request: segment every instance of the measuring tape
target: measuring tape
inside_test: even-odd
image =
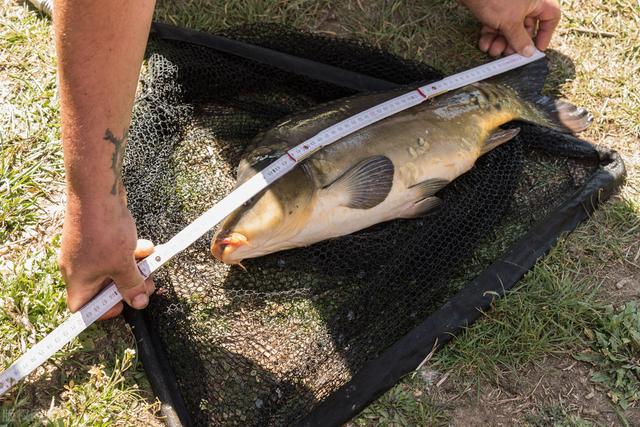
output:
[[[156,246],[153,253],[138,263],[138,268],[145,278],[194,242],[248,200],[294,168],[299,163],[324,147],[344,137],[378,121],[419,104],[432,97],[497,75],[530,63],[545,56],[539,51],[529,58],[514,54],[445,78],[437,82],[423,86],[361,112],[323,130],[311,138],[292,148],[284,155],[240,186],[178,233],[166,243]],[[7,369],[0,374],[0,395],[37,368],[55,353],[77,336],[121,300],[122,296],[117,289],[115,283],[111,282],[101,292],[48,335],[19,358]]]

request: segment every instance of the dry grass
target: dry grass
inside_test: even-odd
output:
[[[61,197],[63,182],[62,156],[60,142],[52,29],[50,21],[25,4],[2,0],[0,4],[0,137],[0,367],[5,368],[21,353],[43,337],[66,318],[64,285],[59,274],[56,259],[63,208]],[[159,424],[154,417],[157,407],[148,391],[149,387],[135,356],[133,335],[121,319],[111,323],[93,326],[81,338],[68,346],[0,400],[0,425],[130,425],[136,423]]]
[[[622,0],[563,0],[564,18],[549,51],[553,70],[550,85],[556,93],[593,112],[596,123],[583,135],[587,139],[619,150],[626,161],[629,177],[619,196],[596,214],[594,219],[567,238],[562,251],[540,263],[515,295],[503,299],[485,321],[479,322],[439,357],[452,370],[454,355],[471,351],[491,371],[490,333],[505,334],[499,324],[500,316],[531,316],[537,304],[555,304],[553,292],[539,301],[528,299],[526,286],[540,280],[552,289],[560,283],[549,271],[562,278],[561,283],[577,304],[587,303],[580,283],[606,290],[600,296],[613,303],[638,297],[630,287],[616,288],[622,279],[640,280],[640,250],[637,220],[640,215],[640,60],[640,4]],[[21,351],[61,321],[65,314],[63,286],[55,265],[61,214],[60,189],[63,181],[50,21],[20,2],[0,0],[0,226],[0,366],[6,366]],[[488,60],[475,48],[477,25],[467,11],[451,0],[423,2],[349,0],[344,2],[243,0],[226,3],[195,1],[161,2],[156,13],[157,19],[192,28],[211,30],[249,22],[269,21],[286,23],[326,34],[357,37],[404,56],[423,60],[448,73]],[[132,345],[131,335],[120,320],[92,328],[82,341],[68,347],[0,402],[0,424],[145,424],[154,423],[156,406],[149,404],[148,395],[135,387],[147,388],[139,366],[123,364]],[[425,386],[412,381],[384,397],[380,406],[373,407],[363,422],[380,422],[392,402],[402,402],[402,410],[417,408],[421,413],[409,413],[404,420],[446,420],[448,416],[428,408],[429,399],[413,402]],[[508,367],[517,371],[530,360],[542,360],[547,347],[537,346]],[[526,340],[529,329],[510,329],[511,341]],[[474,376],[474,369],[461,364],[456,366]],[[578,335],[582,331],[570,329],[560,333]]]

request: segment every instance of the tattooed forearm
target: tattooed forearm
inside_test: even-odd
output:
[[[114,174],[114,182],[110,193],[117,196],[118,185],[121,179],[122,169],[122,165],[128,130],[124,129],[122,138],[117,138],[107,127],[103,139],[110,142],[114,145],[114,152],[112,156],[111,168]]]

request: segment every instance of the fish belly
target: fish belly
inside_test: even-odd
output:
[[[385,200],[373,208],[365,209],[354,209],[340,205],[341,196],[328,192],[320,196],[308,223],[295,239],[302,247],[323,240],[353,233],[379,223],[403,217],[405,213],[411,209],[416,202],[416,192],[411,187],[422,182],[432,179],[452,181],[472,168],[480,153],[480,143],[476,141],[465,142],[455,138],[435,140],[431,138],[430,146],[420,154],[416,153],[418,149],[427,147],[427,142],[419,142],[419,133],[425,134],[424,129],[420,132],[413,132],[405,138],[404,144],[400,143],[386,152],[379,153],[387,156],[392,160],[395,170],[392,188]]]

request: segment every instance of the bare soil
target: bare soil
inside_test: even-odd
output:
[[[618,426],[624,424],[605,393],[594,387],[590,380],[591,368],[587,364],[574,360],[569,355],[556,358],[548,358],[538,364],[520,372],[505,376],[496,382],[481,381],[477,384],[463,386],[446,381],[434,390],[434,395],[439,403],[450,408],[451,421],[450,425],[470,427],[477,426],[508,426],[532,424],[534,421],[540,425],[554,424],[563,420],[555,419],[543,411],[559,410],[568,415],[578,416],[584,420],[603,426]],[[631,427],[640,425],[640,408],[633,408],[622,414]]]
[[[481,380],[473,384],[463,384],[446,379],[437,385],[445,375],[429,379],[435,386],[432,391],[436,403],[449,409],[450,426],[471,427],[476,426],[555,425],[561,420],[555,419],[549,414],[555,412],[578,417],[599,426],[640,426],[640,407],[634,407],[624,412],[615,408],[604,390],[599,390],[590,378],[594,370],[589,364],[577,361],[569,353],[546,358],[518,372],[503,374],[494,381]],[[616,305],[633,300],[640,301],[640,270],[630,266],[616,266],[607,270],[602,286],[601,293],[606,302]]]

